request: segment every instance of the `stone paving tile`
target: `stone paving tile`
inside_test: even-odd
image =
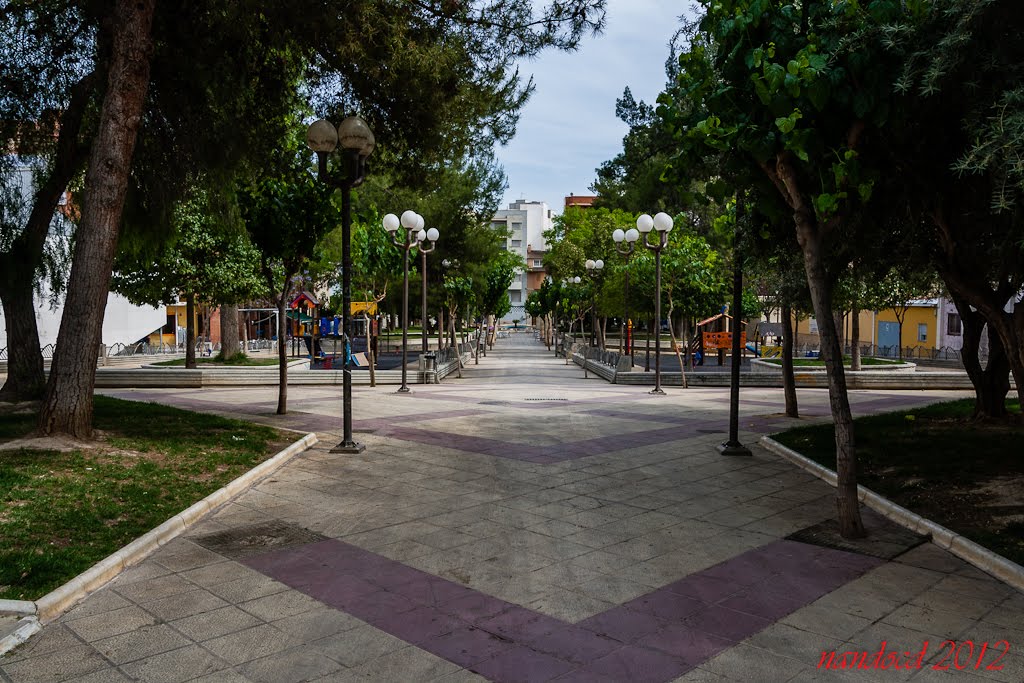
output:
[[[68,621],[67,626],[83,639],[90,642],[131,631],[135,629],[156,624],[159,619],[136,605],[115,610]]]
[[[149,683],[179,683],[224,670],[229,668],[229,663],[213,655],[198,646],[193,645],[160,654],[124,665],[121,670],[132,678]]]
[[[80,644],[30,658],[17,660],[10,663],[0,660],[5,674],[12,680],[30,683],[47,683],[67,680],[110,667],[110,663],[90,646]]]
[[[175,629],[197,642],[214,638],[253,627],[262,623],[259,619],[233,605],[219,609],[171,622]]]

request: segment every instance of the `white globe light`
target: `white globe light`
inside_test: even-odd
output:
[[[595,267],[598,271],[599,270],[603,269],[604,265],[604,264],[603,260],[599,259],[595,261]]]
[[[416,214],[417,216],[417,224],[415,227],[420,230],[424,229],[425,221],[421,214]]]
[[[423,242],[427,239],[427,235],[426,231],[421,229],[417,232],[416,237],[417,241],[419,242]]]
[[[385,229],[390,233],[396,232],[400,225],[400,219],[394,214],[390,213],[385,215],[382,222]]]
[[[439,232],[436,228],[432,228],[426,231],[426,235],[427,239],[432,242],[437,241],[439,237]]]
[[[411,210],[406,210],[401,216],[401,225],[408,229],[413,229],[417,227],[417,220],[418,214]]]
[[[612,237],[614,242],[618,243],[622,242],[625,238],[625,232],[620,229],[616,229],[613,233]]]
[[[649,233],[654,226],[654,220],[649,214],[643,214],[637,219],[636,224],[637,228],[640,233]]]
[[[595,261],[591,259],[587,259],[585,263],[585,267],[589,270],[591,270],[595,268]]]
[[[666,213],[662,212],[656,215],[653,220],[655,229],[661,232],[669,232],[673,226],[673,218]]]
[[[632,243],[636,242],[639,238],[639,232],[636,228],[632,228],[625,232],[625,241]]]
[[[310,125],[307,131],[307,145],[312,151],[329,153],[335,150],[338,144],[338,131],[331,123],[325,120],[321,119]]]

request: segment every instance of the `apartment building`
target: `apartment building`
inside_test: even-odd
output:
[[[492,229],[508,231],[504,248],[519,255],[527,266],[524,270],[517,272],[509,288],[511,308],[501,322],[508,322],[527,319],[524,307],[528,294],[540,287],[544,277],[543,257],[548,249],[542,233],[552,228],[552,212],[545,202],[520,200],[510,203],[507,209],[499,210],[492,219],[491,224]]]

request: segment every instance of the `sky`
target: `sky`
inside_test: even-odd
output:
[[[508,185],[502,207],[520,199],[546,202],[554,212],[561,213],[566,195],[592,195],[589,187],[596,178],[595,169],[603,162],[611,159],[621,150],[622,140],[628,129],[615,115],[615,103],[628,85],[636,99],[652,104],[665,85],[664,64],[668,54],[668,42],[679,26],[678,18],[690,3],[667,0],[608,0],[606,29],[600,37],[586,39],[581,49],[573,53],[544,52],[540,58],[520,64],[522,77],[534,76],[535,91],[521,114],[515,138],[506,146],[497,150],[497,156],[507,173]]]

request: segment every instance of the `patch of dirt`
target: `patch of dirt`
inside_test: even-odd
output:
[[[0,402],[0,416],[7,415],[31,415],[38,414],[41,405],[41,401],[26,401],[22,402]]]
[[[67,452],[78,450],[93,449],[97,447],[96,443],[76,440],[68,437],[59,436],[55,437],[29,437],[6,442],[0,443],[0,451],[21,449],[48,450]]]

